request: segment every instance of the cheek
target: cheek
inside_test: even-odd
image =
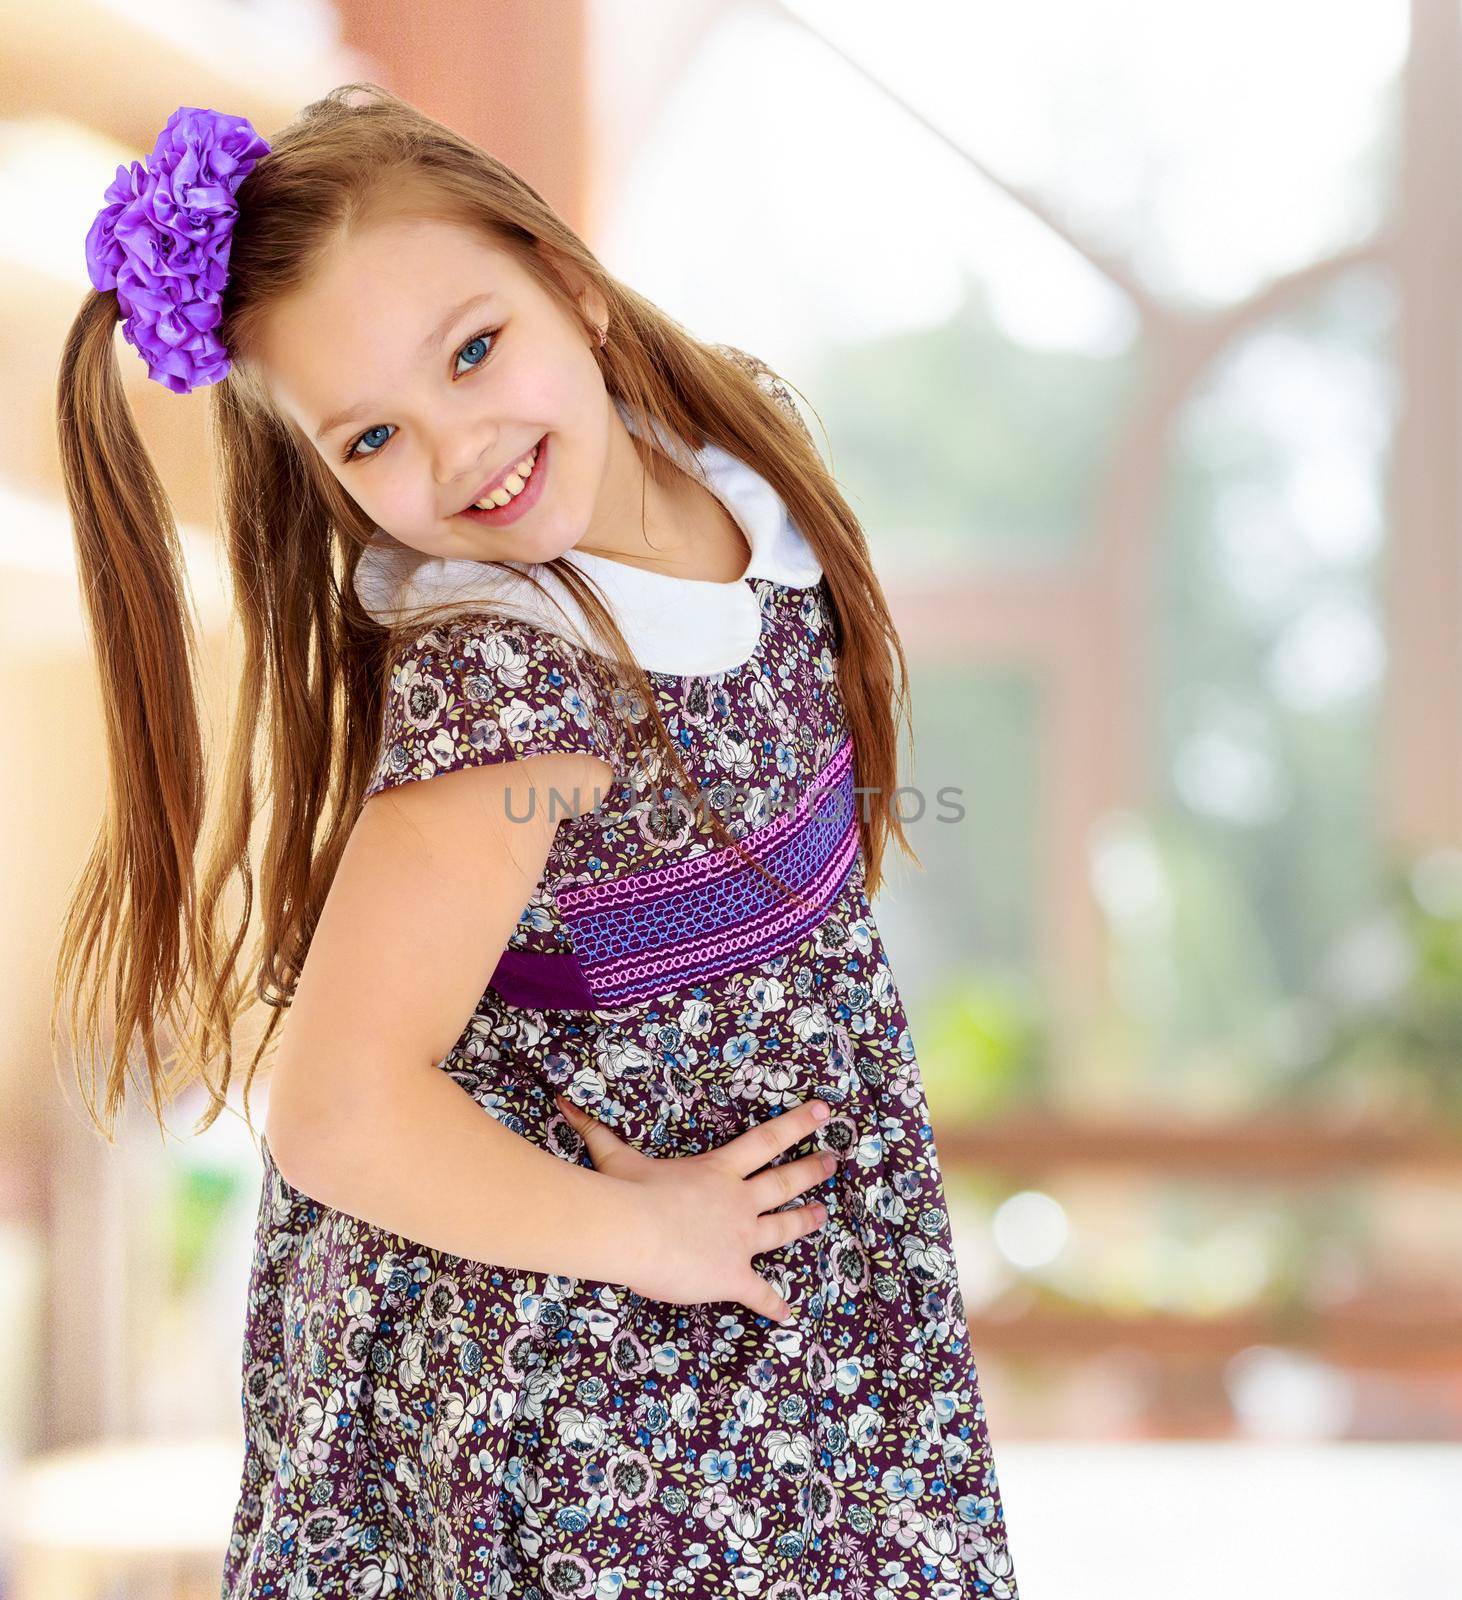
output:
[[[517,436],[552,434],[554,449],[551,495],[557,514],[583,521],[602,477],[608,446],[605,391],[590,357],[587,377],[571,351],[546,364],[538,364],[499,396],[504,427],[515,418]]]
[[[603,402],[604,388],[596,360],[586,340],[565,326],[520,320],[505,327],[498,377],[489,381],[491,407],[503,423],[571,431],[582,426],[593,401]]]
[[[565,370],[561,360],[556,363],[535,362],[531,368],[510,374],[510,381],[493,394],[493,406],[504,428],[513,427],[515,434],[534,430],[546,431],[572,425],[575,389],[572,374]]]
[[[405,532],[431,525],[434,519],[435,502],[432,497],[430,472],[407,459],[409,452],[402,447],[406,441],[397,438],[379,460],[365,461],[344,468],[340,477],[344,488],[363,512],[389,531],[401,530]]]

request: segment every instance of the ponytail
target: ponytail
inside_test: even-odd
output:
[[[73,524],[80,586],[100,679],[108,781],[104,816],[63,918],[56,981],[56,1000],[69,991],[73,1064],[93,1121],[109,1139],[125,1094],[132,1040],[136,1039],[156,1116],[173,1090],[158,1039],[193,981],[189,927],[196,903],[194,861],[205,800],[205,771],[197,705],[196,637],[185,612],[185,568],[172,507],[141,440],[123,388],[113,340],[119,311],[114,291],[89,293],[63,347],[57,391],[57,422],[63,479]],[[95,1061],[105,1053],[109,1064],[99,1080]],[[57,1006],[52,1006],[51,1036],[57,1038]]]

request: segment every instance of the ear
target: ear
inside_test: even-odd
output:
[[[608,322],[608,306],[602,295],[570,263],[566,262],[540,240],[534,239],[532,247],[536,252],[544,268],[576,302],[588,328],[603,328]]]
[[[609,318],[608,307],[604,298],[595,288],[587,287],[576,298],[589,327],[598,329],[606,328]]]

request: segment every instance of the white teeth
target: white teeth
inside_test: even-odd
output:
[[[536,462],[537,450],[536,445],[527,457],[518,463],[503,483],[486,498],[474,503],[477,508],[488,509],[505,505],[522,490]]]

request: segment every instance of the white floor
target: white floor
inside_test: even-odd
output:
[[[1462,1600],[1462,1445],[1001,1442],[996,1438],[996,1458],[1020,1600]],[[234,1439],[103,1446],[32,1463],[0,1499],[0,1549],[26,1544],[38,1553],[105,1552],[97,1572],[116,1577],[127,1551],[192,1553],[210,1573],[224,1542],[237,1486],[240,1447]],[[70,1566],[66,1586],[16,1585],[15,1600],[63,1594],[70,1600],[103,1591],[79,1586]]]
[[[1341,1600],[1462,1600],[1462,1445],[1340,1443],[1312,1445],[1147,1442],[1132,1444],[999,1442],[994,1447],[1020,1600]]]

